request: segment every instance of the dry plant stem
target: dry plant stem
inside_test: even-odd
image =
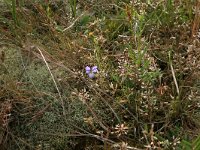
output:
[[[121,122],[117,115],[110,105],[106,102],[106,100],[102,97],[103,100],[109,107],[117,118],[119,122],[120,124]],[[118,104],[128,112],[131,114],[129,115],[132,115],[134,119],[135,119],[137,123],[140,123],[136,117],[122,105],[118,103]],[[112,97],[107,94],[97,87],[96,87],[99,91],[99,92],[103,93],[109,97],[110,99],[114,100]],[[150,143],[147,137],[146,136],[145,134],[144,136],[146,141],[149,146],[150,144]],[[94,88],[90,88],[93,89],[100,97],[100,95]],[[143,132],[144,130],[144,129],[141,125],[140,127]],[[151,148],[149,149],[151,150]]]
[[[194,9],[196,9],[195,13],[195,17],[193,22],[192,31],[192,38],[196,35],[199,29],[200,25],[200,0],[197,0],[196,4],[196,8]]]
[[[180,92],[178,84],[176,79],[175,72],[173,68],[172,61],[171,52],[170,50],[168,56],[169,54],[169,63],[172,74],[174,82],[178,96],[179,97]]]
[[[91,89],[95,91],[93,92],[95,92],[103,99],[103,103],[104,101],[109,107],[112,111],[114,115],[115,115],[119,122],[120,124],[121,122],[119,118],[115,112],[112,108],[108,103],[105,98],[104,98],[98,93],[102,93],[107,96],[110,100],[115,101],[115,99],[106,93],[102,90],[96,86],[94,84],[95,88],[96,89],[92,88]],[[123,108],[125,110],[134,118],[136,122],[141,124],[141,122],[139,122],[137,117],[136,117],[127,109],[121,104],[118,102],[116,103]],[[86,80],[87,84],[88,86],[90,83],[89,84]],[[91,84],[90,86],[92,86]]]
[[[82,133],[68,134],[61,133],[53,134],[55,133],[50,133],[36,132],[37,134],[50,136],[65,137],[92,137],[104,142],[109,142],[110,144],[114,144],[116,148],[117,147],[121,147],[119,146],[121,145],[113,141],[103,137],[93,134],[90,133],[86,131],[83,131],[88,133],[86,134]],[[141,149],[135,148],[133,147],[127,146],[127,149],[134,150],[143,150]]]
[[[180,93],[178,84],[176,78],[174,70],[172,64],[172,62],[170,62],[170,66],[172,73],[173,78],[176,88],[178,96],[179,96]]]
[[[28,74],[27,71],[26,66],[23,60],[22,55],[20,55],[20,57],[22,64],[24,70],[23,71],[20,76],[19,82],[22,78],[24,73]],[[31,77],[29,77],[30,80],[33,86],[38,93],[39,93],[39,91],[35,84],[34,83]]]
[[[12,137],[14,141],[18,144],[18,141],[17,143],[16,139],[21,142],[27,146],[32,149],[34,149],[34,147],[25,141],[20,138],[16,136],[12,133],[5,129],[1,127],[0,126],[0,130],[2,130],[6,132]]]
[[[92,85],[90,85],[90,87],[88,88],[92,89],[98,96],[102,98],[101,100],[108,106],[113,113],[117,119],[120,124],[121,122],[121,120],[120,119],[114,110],[108,102],[98,93],[96,89],[92,88],[89,88],[92,87]],[[100,90],[100,89],[99,88],[99,90]]]
[[[50,102],[49,104],[48,104],[41,110],[34,115],[31,120],[29,124],[33,123],[34,122],[44,114],[45,110],[49,108],[51,104]]]
[[[103,124],[101,120],[99,120],[96,114],[93,110],[89,105],[89,103],[88,105],[86,101],[85,103],[86,105],[92,114],[99,124],[105,131],[109,132],[108,128]]]
[[[39,52],[42,57],[43,61],[44,61],[51,76],[55,86],[60,98],[62,104],[63,114],[65,117],[66,115],[66,110],[65,112],[64,102],[62,98],[61,94],[58,87],[54,77],[47,62],[41,50],[39,49],[41,48],[35,47]]]
[[[79,130],[85,133],[88,133],[86,134],[80,133],[78,134],[82,134],[86,136],[86,135],[92,137],[93,137],[104,142],[105,142],[105,141],[110,143],[111,144],[115,144],[115,142],[111,140],[98,135],[93,134],[84,129],[81,128],[73,124],[70,124],[70,125]]]
[[[63,28],[63,32],[67,31],[68,30],[74,26],[74,24],[86,13],[82,13],[80,16],[75,19],[73,23],[64,29]]]
[[[71,125],[74,127],[84,132],[84,133],[88,133],[86,134],[79,133],[85,136],[93,137],[101,141],[105,142],[109,142],[109,144],[114,144],[116,148],[117,147],[121,147],[120,144],[117,143],[107,138],[105,138],[101,136],[90,133],[87,131],[76,126],[77,125]],[[135,148],[133,147],[128,146],[125,148],[132,150],[143,150],[141,149]]]

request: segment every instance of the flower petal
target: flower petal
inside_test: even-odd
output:
[[[88,66],[86,66],[85,71],[86,69],[86,74],[89,74],[91,70],[92,69]]]
[[[98,71],[97,66],[93,66],[92,68],[92,72],[95,73],[99,72]]]
[[[95,74],[91,72],[91,73],[88,74],[89,78],[94,78],[95,76]]]

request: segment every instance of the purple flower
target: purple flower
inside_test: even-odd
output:
[[[86,66],[85,71],[86,69],[86,74],[88,74],[89,78],[94,78],[95,77],[95,73],[99,72],[98,71],[97,66],[93,66],[93,67]]]

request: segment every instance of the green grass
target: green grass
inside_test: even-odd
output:
[[[10,150],[20,149],[24,150],[29,149],[59,150],[70,149],[93,149],[97,150],[134,149],[199,149],[199,143],[200,113],[199,98],[200,94],[199,79],[199,71],[200,57],[198,35],[191,38],[192,28],[195,23],[195,13],[192,7],[198,7],[194,1],[187,0],[179,2],[169,0],[164,2],[150,1],[145,2],[113,1],[104,0],[98,1],[80,1],[72,0],[68,3],[63,1],[25,1],[5,0],[0,2],[0,102],[0,147]],[[85,66],[98,66],[98,72],[91,80],[85,72]]]

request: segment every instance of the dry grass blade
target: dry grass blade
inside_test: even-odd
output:
[[[171,51],[169,51],[169,61],[170,67],[172,74],[174,82],[178,96],[180,95],[180,92],[178,84],[176,78],[175,72],[172,64],[172,60]]]
[[[85,13],[83,13],[75,19],[71,24],[72,25],[70,25],[62,30],[62,32],[69,31],[67,30],[71,29],[74,25]]]
[[[170,66],[173,78],[175,86],[176,86],[176,89],[178,96],[180,93],[179,87],[177,82],[176,77],[172,64],[172,62],[170,62]]]
[[[54,76],[52,73],[50,68],[45,58],[45,57],[42,52],[40,48],[36,47],[35,46],[36,50],[38,50],[42,57],[44,62],[45,62],[47,68],[51,76],[55,86],[60,98],[62,106],[63,111],[63,115],[66,116],[66,112],[63,99],[62,100],[62,96],[57,84]]]

